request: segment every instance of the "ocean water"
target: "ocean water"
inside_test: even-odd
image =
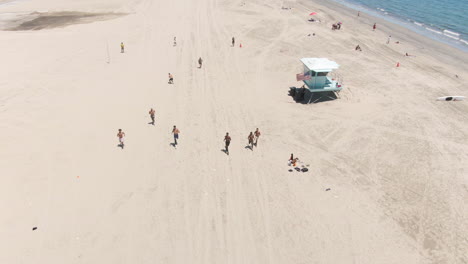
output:
[[[335,1],[357,10],[377,16],[406,27],[414,31],[468,52],[468,0],[335,0]]]

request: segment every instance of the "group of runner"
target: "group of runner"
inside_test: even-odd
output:
[[[253,146],[257,147],[258,141],[261,134],[258,128],[254,132],[250,132],[247,138],[248,140],[248,144],[246,148],[250,148],[253,152]],[[174,139],[174,143],[171,143],[175,148],[178,144],[178,142],[180,130],[174,125],[171,134],[173,134]],[[124,148],[124,143],[125,133],[122,129],[118,129],[117,135],[119,142],[119,147]],[[229,133],[226,133],[224,138],[225,146],[225,153],[229,156],[229,147],[231,140]],[[150,124],[154,126],[155,124],[155,111],[152,107],[149,112],[151,120]],[[174,77],[170,72],[168,75],[169,79],[169,84],[173,84]],[[125,48],[123,42],[121,42],[121,53],[125,53]],[[201,57],[198,60],[199,68],[201,68],[203,61]],[[176,37],[174,37],[173,46],[177,46]],[[235,44],[235,39],[236,38],[232,37],[232,46],[236,45]]]
[[[253,146],[257,147],[258,141],[259,138],[261,134],[258,128],[254,131],[256,132],[250,132],[250,133],[247,138],[248,139],[248,143],[247,147],[251,149],[253,152]],[[228,156],[229,154],[229,147],[231,140],[231,138],[228,132],[227,132],[224,138],[225,146],[225,152]]]
[[[261,134],[261,133],[257,127],[254,132],[250,132],[250,133],[247,138],[248,142],[247,148],[251,149],[253,152],[253,146],[257,147],[258,143],[258,140]],[[171,143],[176,149],[176,146],[177,148],[180,131],[174,124],[171,134],[173,134],[174,142],[175,143]],[[118,147],[124,148],[124,144],[125,132],[121,130],[123,129],[118,129],[117,138],[118,136],[119,143]],[[229,147],[232,139],[229,134],[228,132],[227,132],[224,138],[225,146],[225,152],[228,156],[229,154]],[[150,124],[155,125],[155,111],[152,107],[149,112],[149,113],[151,120]]]

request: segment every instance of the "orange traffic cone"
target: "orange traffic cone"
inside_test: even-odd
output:
[[[397,61],[396,67],[400,67],[400,63],[398,62]]]
[[[239,47],[242,48],[242,45],[241,42]]]

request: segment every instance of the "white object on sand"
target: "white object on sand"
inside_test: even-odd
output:
[[[446,97],[441,97],[437,98],[437,101],[461,101],[465,99],[465,96],[444,96]]]

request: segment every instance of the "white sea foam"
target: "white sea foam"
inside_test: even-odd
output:
[[[418,26],[422,26],[425,24],[417,22],[412,22],[416,25]]]
[[[446,34],[444,34],[444,36],[457,40],[459,40],[459,37],[454,36]]]
[[[3,3],[0,3],[0,5],[6,6],[11,5],[13,5],[23,1],[28,1],[26,0],[6,0],[8,1],[4,1]]]
[[[438,31],[428,27],[426,27],[427,30],[437,34],[442,34],[442,32],[440,31]]]
[[[458,40],[466,45],[468,45],[468,41],[461,39]]]
[[[443,34],[447,34],[459,37],[461,35],[458,33],[447,30],[442,31],[445,33]]]

